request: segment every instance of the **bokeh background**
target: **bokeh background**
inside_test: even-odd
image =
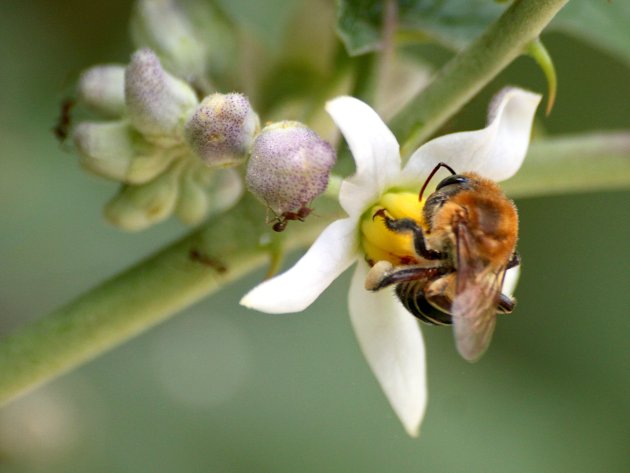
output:
[[[347,275],[335,282],[313,306],[301,315],[268,316],[238,307],[239,297],[262,278],[258,272],[152,330],[0,410],[0,472],[294,472],[585,472],[630,472],[630,211],[628,190],[595,193],[518,200],[521,218],[520,250],[524,263],[516,313],[500,321],[491,349],[479,363],[470,366],[456,355],[449,330],[429,327],[424,330],[427,347],[430,402],[419,440],[407,438],[360,354],[346,312]],[[0,11],[0,336],[40,317],[187,231],[173,220],[140,234],[126,234],[107,225],[101,217],[101,206],[114,193],[115,185],[82,173],[75,156],[64,151],[50,131],[73,78],[81,69],[100,62],[126,62],[131,50],[127,29],[131,2],[34,1],[1,0]],[[555,110],[540,122],[550,135],[630,126],[630,65],[569,36],[550,32],[544,40],[554,58],[561,85]],[[282,42],[282,24],[299,0],[254,2],[223,2],[232,17],[250,27],[270,49]],[[522,57],[448,125],[458,129],[479,127],[489,95],[506,82],[544,91],[544,79],[532,61]],[[436,65],[447,58],[439,49],[427,52]]]

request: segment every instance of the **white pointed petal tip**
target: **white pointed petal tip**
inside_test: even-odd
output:
[[[260,284],[253,289],[241,299],[240,304],[252,309],[274,314],[300,312],[307,308],[332,282],[357,259],[356,238],[356,221],[352,219],[336,220],[324,230],[306,253],[294,266],[284,273]]]
[[[415,438],[419,433],[420,424],[424,416],[427,400],[425,356],[423,339],[417,322],[398,302],[390,290],[382,290],[375,293],[369,292],[363,287],[368,270],[367,263],[360,261],[354,274],[349,294],[349,307],[352,324],[363,354],[395,412],[409,435]]]
[[[355,98],[347,96],[341,96],[326,103],[326,109],[342,133],[351,151],[356,164],[356,172],[355,177],[369,183],[370,186],[378,191],[382,191],[400,171],[400,161],[399,146],[395,137],[375,111],[367,104]]]
[[[536,110],[543,96],[515,87],[506,87],[496,94],[489,106],[487,131],[488,143],[487,155],[482,166],[486,168],[485,173],[482,169],[478,170],[496,181],[503,181],[513,176],[520,169],[528,149]]]
[[[513,176],[521,166],[528,149],[535,112],[541,99],[540,95],[517,88],[510,87],[502,90],[492,100],[489,108],[488,125],[480,130],[455,133],[436,138],[421,146],[410,158],[403,173],[407,184],[416,183],[425,179],[427,174],[440,162],[448,164],[458,172],[476,172],[494,181],[503,181]]]
[[[519,88],[510,86],[502,89],[493,96],[488,109],[488,125],[503,115],[512,114],[518,116],[527,121],[531,121],[536,110],[542,98],[542,95]]]

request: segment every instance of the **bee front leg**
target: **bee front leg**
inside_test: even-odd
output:
[[[393,219],[386,215],[385,209],[380,209],[374,214],[372,218],[381,217],[389,230],[397,233],[410,232],[413,234],[414,249],[418,255],[428,260],[444,259],[444,255],[438,251],[427,249],[423,232],[419,225],[413,220],[408,218],[398,219]]]

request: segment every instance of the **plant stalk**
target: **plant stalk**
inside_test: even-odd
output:
[[[391,121],[390,127],[401,143],[401,155],[405,157],[410,155],[420,144],[428,139],[486,85],[517,57],[527,50],[528,45],[537,38],[545,27],[569,0],[515,0],[499,19],[488,28],[484,33],[458,54],[439,71],[428,86],[406,105]]]
[[[595,132],[581,135],[566,135],[533,142],[522,167],[514,177],[500,185],[512,197],[533,197],[547,195],[626,189],[630,188],[630,130]]]
[[[265,209],[251,197],[245,199],[235,208],[156,254],[87,292],[60,309],[20,329],[0,342],[0,405],[7,402],[93,358],[144,331],[269,261],[272,249],[260,244],[261,236],[270,231],[264,221]],[[309,225],[295,224],[285,231],[291,236],[284,239],[287,251],[310,243],[332,217],[331,213],[322,210],[319,215],[329,214],[329,218],[310,219]]]

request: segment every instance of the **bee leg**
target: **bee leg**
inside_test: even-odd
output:
[[[394,269],[391,263],[384,261],[378,261],[370,270],[365,282],[365,289],[372,291],[377,291],[385,287],[405,282],[423,280],[428,280],[441,275],[449,270],[443,267],[425,267],[409,266],[399,269]]]
[[[516,304],[515,300],[508,296],[504,294],[500,294],[499,299],[497,305],[497,312],[503,314],[510,314],[513,310]]]
[[[452,303],[455,297],[454,286],[455,288],[454,282],[457,276],[455,272],[452,272],[434,280],[425,287],[424,294],[425,299],[434,307],[436,307],[443,312],[450,313]]]
[[[444,259],[444,256],[440,252],[428,249],[424,237],[423,231],[414,220],[408,218],[398,219],[393,219],[387,216],[384,209],[380,209],[373,215],[373,219],[378,216],[382,218],[387,228],[392,231],[397,233],[406,232],[411,232],[413,235],[414,248],[417,254],[428,260]]]
[[[512,255],[506,267],[506,269],[510,269],[514,267],[519,266],[521,263],[521,258],[518,252],[515,251]]]

